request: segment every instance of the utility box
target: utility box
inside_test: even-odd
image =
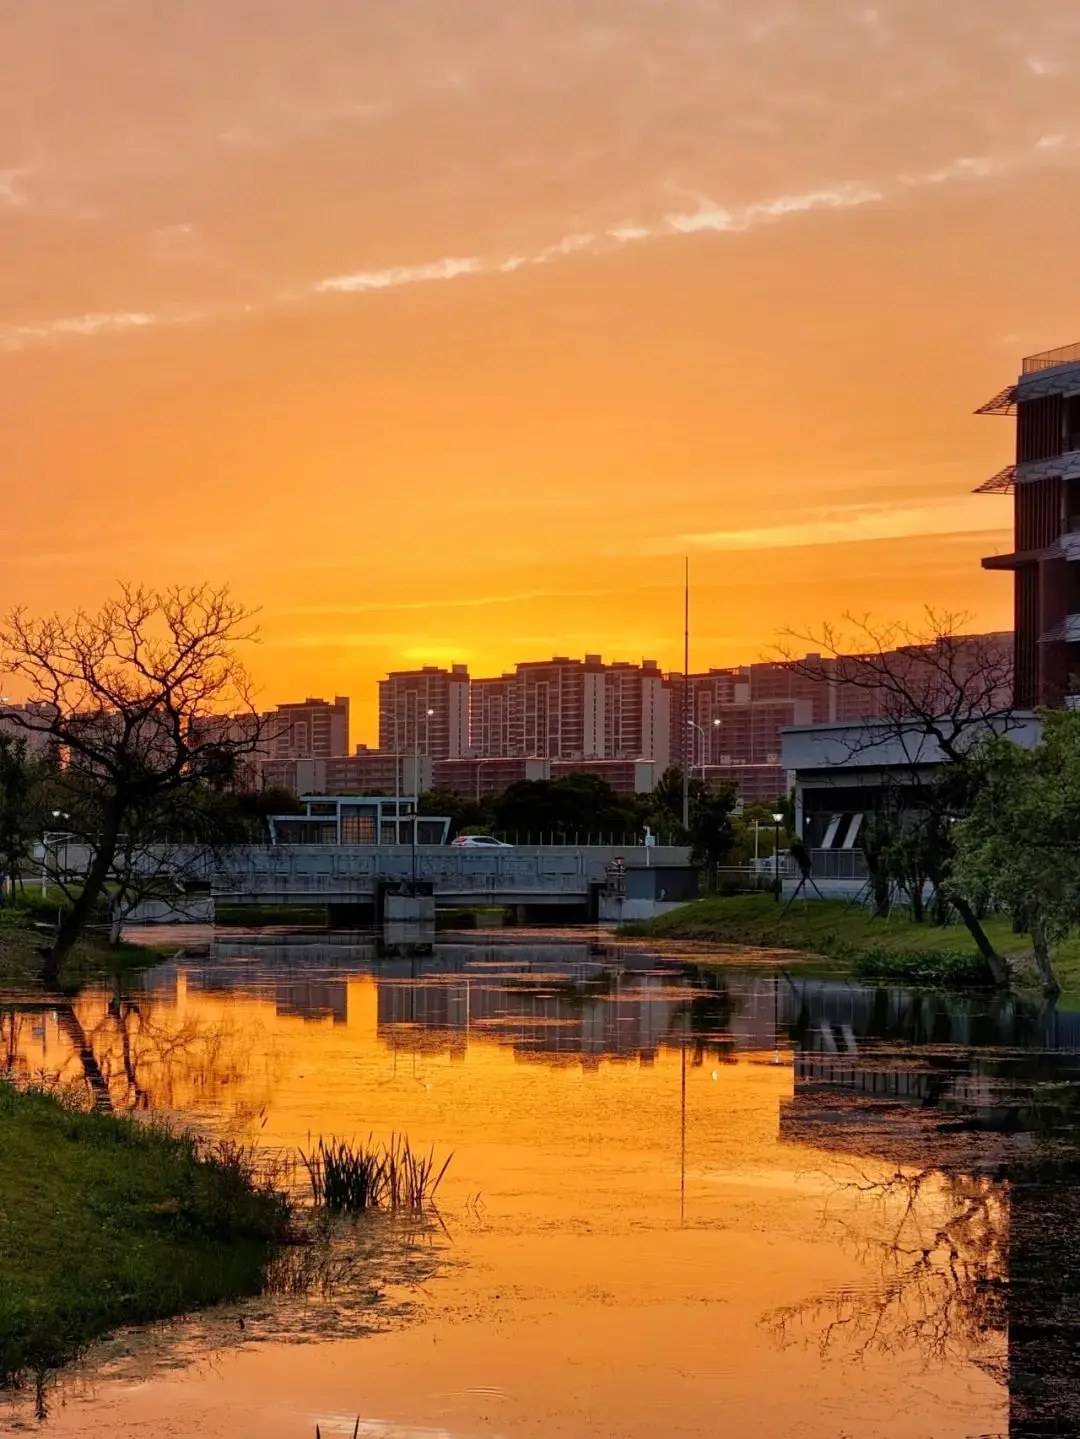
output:
[[[690,865],[635,866],[618,869],[610,866],[598,895],[598,917],[600,921],[617,922],[650,918],[696,899],[699,893],[699,871]]]

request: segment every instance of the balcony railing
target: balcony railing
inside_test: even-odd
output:
[[[1022,374],[1030,374],[1063,364],[1080,361],[1080,341],[1072,344],[1025,357],[1022,363]]]

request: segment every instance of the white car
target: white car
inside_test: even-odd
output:
[[[477,835],[460,835],[453,840],[451,847],[468,848],[511,848],[512,846],[492,836],[479,834]]]

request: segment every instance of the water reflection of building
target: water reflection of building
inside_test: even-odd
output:
[[[581,983],[553,977],[549,979],[485,979],[466,976],[436,984],[378,979],[378,1033],[403,1048],[416,1041],[428,1049],[432,1036],[439,1035],[450,1048],[460,1048],[470,1036],[491,1038],[522,1053],[592,1055],[616,1058],[653,1057],[662,1043],[672,1038],[679,1018],[687,1009],[687,996],[672,993],[660,976],[603,975]]]
[[[707,1049],[721,1060],[737,1051],[775,1051],[779,1033],[794,1020],[791,997],[774,976],[740,977],[735,987],[716,972],[663,963],[639,950],[585,940],[578,942],[439,941],[433,952],[383,956],[373,943],[311,940],[255,941],[246,936],[220,939],[208,954],[159,967],[146,977],[146,985],[158,996],[174,996],[180,967],[189,991],[215,995],[236,994],[272,1003],[279,1014],[343,1024],[348,1022],[348,985],[351,978],[370,977],[375,984],[377,1033],[396,1047],[464,1054],[471,1039],[506,1045],[519,1054],[551,1058],[652,1058],[661,1045],[690,1043],[699,1062]]]
[[[1080,1016],[1003,1001],[822,985],[802,987],[797,995],[798,1033],[793,1099],[780,1110],[780,1138],[903,1166],[893,1184],[934,1170],[958,1198],[956,1228],[940,1221],[933,1244],[945,1243],[948,1261],[939,1268],[949,1295],[926,1329],[939,1343],[953,1324],[974,1335],[992,1328],[1003,1335],[1006,1355],[999,1374],[1008,1391],[1010,1439],[1080,1434]],[[895,1266],[890,1275],[894,1295],[901,1293]],[[868,1299],[880,1310],[886,1301],[879,1296]],[[977,1214],[968,1234],[962,1225]]]
[[[188,989],[210,995],[242,995],[273,1003],[276,1013],[312,1021],[332,1020],[335,1025],[348,1023],[348,978],[372,965],[374,946],[299,942],[294,938],[286,943],[219,942],[212,957],[196,959],[185,957],[183,961],[158,967],[145,977],[145,986],[158,996],[175,995],[178,969],[183,969]]]
[[[399,1048],[443,1048],[460,1055],[471,1038],[508,1045],[518,1054],[557,1060],[577,1056],[586,1064],[605,1058],[651,1061],[663,1044],[691,1044],[699,1063],[707,1049],[721,1059],[735,1050],[775,1049],[779,1017],[777,981],[770,977],[740,981],[736,995],[718,973],[688,973],[684,967],[657,967],[655,957],[614,946],[576,945],[439,945],[435,958],[410,967],[407,960],[380,966],[376,974],[379,1035]]]

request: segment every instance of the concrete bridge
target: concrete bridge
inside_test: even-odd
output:
[[[570,907],[604,918],[637,917],[696,896],[698,874],[690,867],[688,849],[672,847],[632,848],[560,846],[494,849],[421,846],[415,851],[415,878],[440,909],[480,905],[553,908]],[[232,906],[325,906],[330,909],[377,909],[381,891],[413,879],[414,855],[410,846],[312,845],[237,847],[228,851],[211,877],[211,891],[215,901]],[[610,884],[609,868],[617,857],[623,860],[626,874],[615,887]]]
[[[228,847],[218,852],[179,845],[150,847],[139,855],[136,866],[149,875],[169,874],[186,893],[184,901],[152,900],[134,917],[144,922],[184,922],[192,902],[209,888],[211,902],[236,907],[323,907],[345,922],[391,917],[383,907],[383,896],[409,886],[415,872],[418,893],[426,897],[426,909],[486,906],[569,910],[575,918],[630,919],[646,917],[698,895],[698,875],[689,863],[689,850],[680,847],[524,846],[485,849],[420,844],[414,852],[410,845],[299,844]],[[50,858],[73,881],[86,872],[91,858],[85,845],[64,842]],[[626,872],[613,884],[609,869],[615,859],[622,859]]]

